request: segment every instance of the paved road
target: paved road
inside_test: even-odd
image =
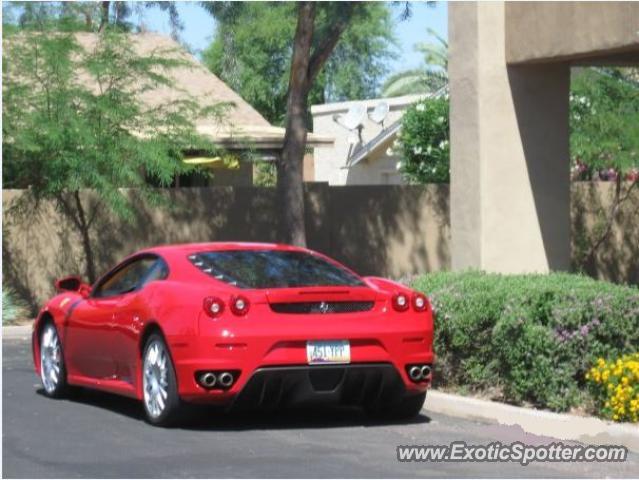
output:
[[[523,434],[511,428],[456,419],[426,412],[414,422],[399,424],[372,423],[356,410],[309,411],[275,415],[259,414],[222,416],[208,409],[197,411],[197,418],[181,428],[161,429],[149,426],[142,420],[141,407],[136,401],[84,390],[72,400],[50,400],[39,393],[40,386],[32,368],[29,343],[25,340],[5,339],[3,343],[3,466],[3,477],[380,477],[628,477],[639,472],[639,455],[632,455],[624,464],[536,464],[523,467],[517,464],[469,463],[399,463],[396,459],[396,446],[411,444],[445,444],[462,439],[471,444],[488,443],[497,440],[507,443],[518,440],[528,443],[550,442],[550,440]]]

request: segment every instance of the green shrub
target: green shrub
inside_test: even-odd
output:
[[[447,97],[427,98],[406,109],[401,121],[401,130],[392,149],[402,157],[397,167],[405,179],[412,183],[448,183],[450,176],[449,112],[449,101]]]
[[[2,321],[3,325],[11,324],[24,317],[27,315],[27,308],[26,303],[21,300],[13,289],[4,285],[2,291]]]
[[[558,411],[591,404],[585,384],[585,375],[599,357],[610,358],[634,352],[639,344],[639,289],[597,281],[583,276],[567,274],[533,275],[499,275],[473,271],[460,273],[443,272],[425,275],[414,280],[413,287],[425,293],[431,298],[436,314],[435,350],[438,357],[436,381],[443,386],[490,393],[501,400],[517,404],[529,404]]]

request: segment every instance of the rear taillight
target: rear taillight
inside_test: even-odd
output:
[[[402,293],[398,293],[393,296],[392,301],[393,308],[397,311],[402,312],[407,311],[410,305],[408,296]]]
[[[412,304],[415,311],[420,312],[424,312],[424,311],[428,310],[428,302],[427,298],[423,295],[418,293],[415,293],[412,298]]]
[[[231,310],[235,315],[240,316],[246,315],[250,307],[250,303],[248,299],[241,295],[236,296],[232,296],[229,305]]]
[[[219,317],[223,312],[225,307],[224,302],[220,298],[216,297],[206,297],[203,302],[203,307],[205,311],[210,317],[215,318]]]

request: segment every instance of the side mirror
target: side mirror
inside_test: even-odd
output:
[[[55,281],[55,287],[58,292],[67,291],[74,292],[78,292],[82,297],[87,298],[90,292],[91,288],[88,284],[85,284],[79,276],[67,276],[59,279]]]

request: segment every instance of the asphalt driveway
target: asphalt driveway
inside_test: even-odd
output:
[[[3,396],[3,454],[2,475],[9,478],[28,477],[374,477],[627,477],[639,473],[639,455],[631,454],[625,463],[536,463],[525,467],[511,463],[399,463],[396,458],[396,446],[401,445],[447,444],[461,439],[470,444],[487,444],[496,440],[506,443],[518,440],[530,444],[549,443],[553,440],[524,434],[513,428],[464,420],[428,413],[427,408],[419,418],[409,423],[373,423],[356,410],[309,410],[276,414],[256,413],[224,416],[210,409],[197,409],[190,421],[180,428],[162,429],[152,427],[143,422],[141,406],[135,401],[105,394],[82,390],[71,400],[51,400],[40,394],[40,384],[33,371],[29,342],[23,339],[3,339]]]

